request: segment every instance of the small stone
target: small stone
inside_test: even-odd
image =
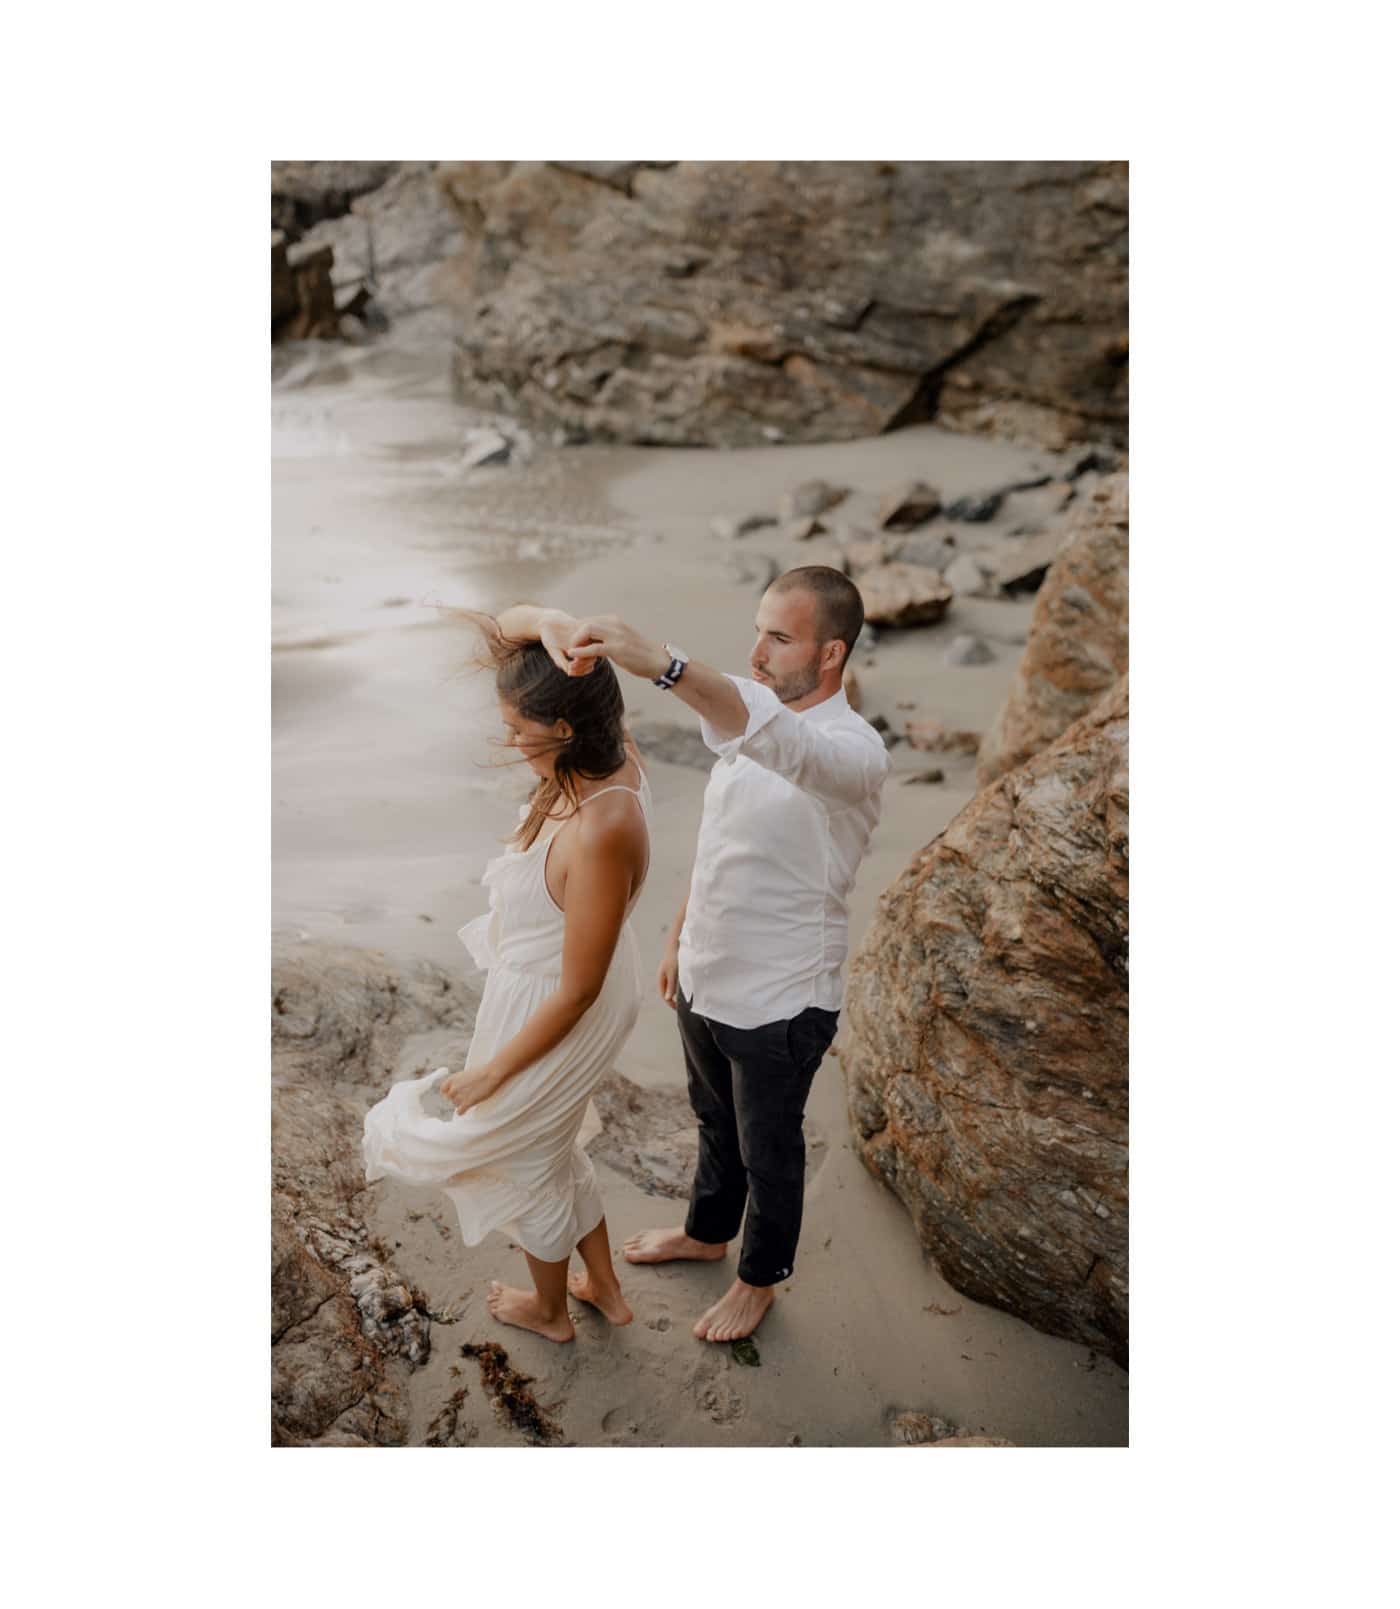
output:
[[[996,657],[993,651],[983,638],[973,635],[965,634],[955,637],[944,654],[944,663],[949,666],[962,666],[986,664],[994,661]]]
[[[512,445],[506,437],[494,430],[468,431],[464,437],[461,463],[465,469],[508,464],[512,455]]]
[[[980,745],[981,737],[979,733],[963,730],[951,730],[939,721],[927,719],[906,721],[905,737],[915,749],[936,752],[959,752],[975,754]]]
[[[941,768],[933,768],[933,769],[914,774],[906,778],[903,785],[928,784],[939,784],[945,780],[945,774]]]
[[[964,554],[956,558],[943,573],[943,579],[955,594],[967,594],[983,592],[986,588],[986,580],[980,567],[970,555]]]
[[[840,504],[849,494],[849,488],[837,487],[821,480],[807,481],[783,494],[778,504],[778,517],[781,522],[814,517]]]
[[[999,491],[985,494],[975,494],[958,499],[944,511],[947,518],[973,523],[984,523],[993,519],[1000,510],[1004,494]]]
[[[790,521],[782,526],[780,533],[783,538],[790,541],[806,541],[815,536],[827,534],[829,528],[814,517],[804,517]]]
[[[941,491],[920,480],[905,483],[881,500],[875,521],[881,527],[892,530],[909,530],[938,515],[941,505]]]

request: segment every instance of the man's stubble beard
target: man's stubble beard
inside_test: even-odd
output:
[[[821,677],[819,666],[820,656],[819,651],[804,668],[790,672],[782,679],[773,678],[768,685],[782,703],[792,703],[805,697],[818,687]]]

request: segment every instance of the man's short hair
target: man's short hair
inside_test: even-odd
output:
[[[811,565],[792,569],[778,576],[767,590],[781,593],[799,589],[809,591],[817,602],[818,625],[822,642],[839,639],[846,645],[841,667],[846,665],[865,620],[863,600],[857,587],[843,573],[829,566]]]

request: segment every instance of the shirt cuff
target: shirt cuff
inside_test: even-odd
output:
[[[748,714],[745,730],[739,735],[723,739],[705,718],[701,716],[701,736],[706,745],[721,758],[728,758],[742,751],[744,745],[783,709],[782,703],[770,689],[750,679],[730,675],[726,675],[744,701]]]

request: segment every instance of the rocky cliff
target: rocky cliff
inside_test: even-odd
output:
[[[1121,1363],[1127,1356],[1127,848],[1128,686],[1126,677],[1050,748],[979,793],[885,893],[851,968],[846,1001],[852,1036],[844,1060],[852,1122],[865,1163],[908,1207],[921,1241],[951,1283],[975,1298],[1010,1310],[1044,1330],[1104,1347]]]
[[[380,289],[383,312],[450,339],[459,394],[471,404],[591,438],[676,444],[732,445],[850,439],[933,417],[956,428],[1018,434],[1049,444],[1125,440],[1127,409],[1127,164],[1091,162],[550,162],[337,164],[318,189],[305,164],[274,164],[277,222],[308,220],[307,244],[334,246],[338,282],[366,277]],[[382,167],[394,170],[380,187],[360,190]]]

